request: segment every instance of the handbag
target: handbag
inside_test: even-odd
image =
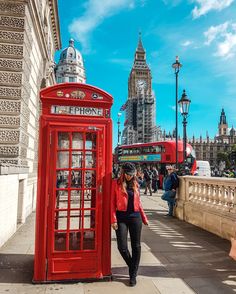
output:
[[[231,248],[229,254],[230,257],[236,261],[236,239],[232,237],[231,238]]]

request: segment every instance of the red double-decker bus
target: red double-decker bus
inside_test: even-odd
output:
[[[140,165],[146,164],[147,165],[155,165],[159,168],[165,168],[165,165],[170,164],[176,164],[176,141],[157,141],[159,142],[142,143],[138,143],[130,145],[121,145],[115,148],[115,162],[119,164],[126,162],[131,162],[136,163]],[[186,150],[187,155],[186,159],[186,163],[192,175],[196,168],[196,163],[195,152],[191,145],[187,143]],[[178,140],[178,162],[179,164],[183,163],[183,141]]]

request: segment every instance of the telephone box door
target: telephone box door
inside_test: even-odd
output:
[[[102,182],[104,174],[103,166],[103,128],[99,129],[95,127],[76,127],[51,127],[50,132],[50,139],[51,143],[50,152],[50,181],[49,193],[48,216],[48,227],[47,231],[48,237],[47,260],[47,276],[48,280],[78,279],[78,277],[82,279],[88,276],[96,278],[100,276],[101,271],[102,229]]]

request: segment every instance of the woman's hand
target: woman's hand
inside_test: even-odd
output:
[[[117,230],[118,228],[118,224],[117,223],[113,223],[112,225],[111,223],[111,226],[113,230]]]
[[[149,224],[148,220],[145,224],[147,227]]]

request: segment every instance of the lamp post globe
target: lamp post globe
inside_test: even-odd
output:
[[[180,100],[178,102],[180,109],[181,114],[183,118],[183,161],[185,165],[187,155],[186,151],[187,141],[187,133],[186,129],[187,125],[187,119],[189,111],[189,109],[191,101],[186,94],[186,92],[187,91],[183,90],[183,93]]]
[[[178,76],[180,69],[182,66],[182,65],[179,61],[179,56],[176,56],[176,60],[175,61],[172,65],[172,67],[174,70],[175,75],[176,79],[176,95],[175,99],[176,117],[175,127],[176,145],[176,168],[178,168]]]

